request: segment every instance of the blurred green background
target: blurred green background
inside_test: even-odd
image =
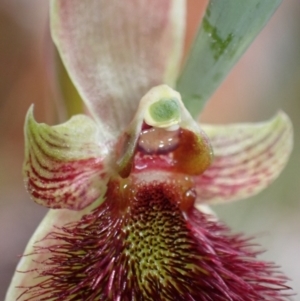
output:
[[[300,150],[300,0],[285,0],[274,16],[209,102],[201,116],[201,121],[212,123],[225,123],[268,120],[280,108],[287,112],[293,121],[295,132],[295,145],[291,160],[279,179],[258,196],[239,202],[213,207],[220,217],[236,231],[257,236],[256,241],[268,250],[262,257],[276,262],[293,281],[290,282],[296,292],[300,294]],[[23,156],[23,125],[26,112],[31,103],[35,103],[35,113],[37,120],[52,124],[59,122],[55,112],[55,104],[57,100],[51,81],[51,56],[52,46],[49,41],[48,20],[48,2],[36,0],[1,0],[0,5],[0,221],[0,301],[4,298],[5,292],[19,258],[29,238],[45,214],[46,210],[29,199],[24,189],[21,171]],[[187,43],[191,40],[205,1],[188,0],[188,15],[189,21]],[[292,300],[300,300],[299,294]]]

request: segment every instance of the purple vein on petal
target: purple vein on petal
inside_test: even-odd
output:
[[[257,193],[266,187],[276,179],[286,164],[291,152],[293,143],[292,125],[286,114],[280,111],[276,116],[269,121],[255,124],[241,124],[218,126],[201,125],[209,137],[214,151],[215,157],[211,166],[200,176],[196,178],[196,185],[200,203],[211,203],[229,201],[245,198]]]
[[[74,116],[71,120],[64,124],[57,126],[49,126],[45,124],[40,124],[35,121],[33,116],[32,109],[30,109],[26,120],[25,132],[26,140],[26,151],[24,167],[25,184],[32,198],[38,203],[51,208],[67,208],[77,210],[84,208],[101,196],[105,191],[105,178],[106,170],[104,157],[107,152],[105,146],[98,141],[101,136],[96,124],[89,118],[82,115]]]

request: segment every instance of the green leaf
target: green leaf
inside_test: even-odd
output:
[[[65,106],[66,114],[67,112],[67,117],[70,118],[75,115],[83,113],[84,109],[83,107],[83,103],[82,99],[72,81],[70,78],[68,73],[57,51],[56,51],[55,55],[56,63],[56,73],[58,80],[58,84],[63,97],[63,105]]]
[[[185,66],[181,75],[177,83],[177,89],[181,94],[184,102],[187,108],[195,118],[199,114],[205,103],[224,79],[234,65],[245,51],[267,22],[281,2],[281,0],[216,0],[211,0],[209,4],[201,26],[199,30]]]

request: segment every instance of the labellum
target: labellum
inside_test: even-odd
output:
[[[195,178],[204,173],[213,160],[212,151],[208,138],[190,116],[183,105],[179,94],[166,86],[159,86],[151,90],[142,100],[134,119],[116,143],[115,154],[112,160],[105,194],[101,203],[80,219],[57,228],[48,234],[42,241],[49,241],[47,246],[41,246],[39,242],[35,245],[33,254],[26,254],[40,258],[34,271],[27,271],[28,277],[32,272],[37,273],[36,284],[29,286],[19,286],[24,292],[18,297],[22,300],[87,300],[135,301],[148,300],[247,301],[260,300],[281,301],[286,300],[281,291],[289,288],[285,285],[286,278],[277,272],[273,264],[259,261],[256,257],[259,252],[254,248],[251,240],[241,235],[234,235],[212,214],[196,209],[195,204],[198,197]],[[161,114],[160,108],[166,104],[171,106],[169,113]],[[157,110],[150,110],[154,103]]]

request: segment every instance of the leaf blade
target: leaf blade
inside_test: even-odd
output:
[[[206,102],[225,78],[229,72],[254,39],[262,29],[278,7],[282,0],[270,0],[262,1],[258,0],[250,1],[238,1],[230,0],[226,1],[218,0],[211,0],[199,29],[188,59],[182,72],[177,82],[177,89],[181,94],[187,108],[195,118],[196,118],[203,108]]]

